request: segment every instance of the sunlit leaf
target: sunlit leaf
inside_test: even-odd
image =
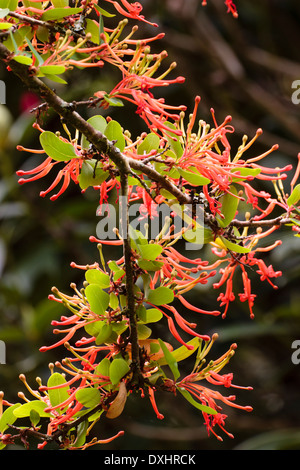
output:
[[[16,421],[17,417],[14,413],[15,409],[23,405],[17,403],[5,409],[0,419],[0,433],[4,433],[7,428]]]
[[[197,186],[201,186],[206,185],[210,183],[210,180],[207,178],[198,173],[196,169],[192,169],[195,171],[187,171],[177,167],[177,169],[180,174],[185,180],[193,185]]]
[[[144,340],[150,337],[152,333],[152,330],[144,324],[142,323],[141,323],[137,325],[137,329],[138,335],[139,340]]]
[[[109,376],[112,383],[114,385],[118,384],[123,377],[130,371],[130,368],[128,364],[124,359],[120,358],[115,358],[111,363],[109,371]]]
[[[95,341],[97,345],[99,345],[104,343],[108,341],[112,333],[112,325],[105,322],[104,323],[101,329],[101,330],[98,334]]]
[[[40,142],[45,152],[49,156],[54,160],[61,161],[65,161],[70,160],[77,157],[75,150],[72,144],[67,142],[63,141],[53,133],[49,131],[45,131],[40,134]]]
[[[104,132],[105,135],[110,141],[115,142],[114,145],[116,147],[122,152],[124,149],[126,144],[121,125],[116,121],[112,120],[107,124],[105,131]]]
[[[39,70],[43,73],[47,75],[58,74],[58,75],[64,73],[66,69],[65,68],[64,66],[58,65],[43,65],[39,67]]]
[[[156,150],[159,148],[160,140],[159,136],[157,134],[151,133],[145,137],[145,138],[142,143],[138,146],[137,151],[138,155],[140,155],[149,154],[151,150]]]
[[[13,412],[16,417],[19,418],[29,417],[30,415],[31,410],[35,410],[39,415],[41,417],[50,417],[49,413],[44,411],[45,408],[49,406],[46,403],[39,400],[34,400],[26,403],[16,408],[15,408]]]
[[[186,343],[190,346],[194,346],[194,349],[189,349],[185,346],[182,346],[172,351],[172,354],[175,360],[178,362],[182,361],[196,352],[198,348],[201,343],[201,339],[198,337],[194,337],[194,338]],[[166,361],[165,358],[161,358],[157,361],[159,365],[166,365]]]
[[[77,400],[83,405],[87,408],[93,408],[97,406],[101,401],[101,395],[98,389],[94,388],[82,388],[77,391],[75,395]]]
[[[234,218],[238,208],[239,202],[239,200],[237,196],[237,191],[235,187],[231,185],[230,189],[230,193],[227,193],[219,199],[222,205],[221,208],[222,215],[223,213],[224,218],[216,217],[220,226],[224,228],[228,226],[229,224]]]
[[[208,414],[213,415],[217,414],[217,411],[212,408],[205,405],[203,405],[195,400],[193,398],[189,392],[185,389],[181,387],[177,387],[177,388],[187,401],[191,404],[196,408],[203,412]]]
[[[103,273],[97,269],[90,269],[86,271],[85,276],[86,279],[89,284],[96,284],[100,286],[102,288],[106,288],[110,286],[110,282],[109,275],[104,273]]]
[[[80,13],[83,9],[84,8],[54,8],[56,9],[47,10],[47,11],[43,13],[42,17],[41,17],[43,21],[55,20],[65,18],[65,17]]]
[[[164,354],[165,359],[173,375],[175,380],[177,380],[180,376],[180,371],[179,373],[177,362],[171,351],[169,351],[169,350],[161,339],[158,339],[160,345]]]
[[[159,321],[162,317],[163,315],[160,310],[153,308],[147,309],[142,305],[141,304],[137,310],[137,314],[140,320],[145,323],[151,323]]]
[[[89,284],[85,289],[85,294],[90,305],[91,309],[95,314],[99,315],[103,315],[109,305],[109,294],[102,290],[102,289],[99,285],[95,284]]]
[[[291,194],[287,200],[288,205],[290,206],[294,205],[298,203],[300,199],[300,184],[299,184],[295,186]]]
[[[86,189],[91,186],[92,187],[99,186],[109,177],[109,172],[97,167],[95,169],[95,164],[96,166],[98,161],[94,160],[89,162],[85,161],[82,164],[81,171],[79,177],[79,184],[82,189]]]
[[[0,29],[10,29],[13,25],[12,23],[4,22],[0,22]]]
[[[86,121],[95,129],[103,134],[107,125],[107,122],[105,118],[101,115],[95,115],[91,117]],[[82,135],[81,141],[81,145],[84,149],[89,147],[89,142],[84,135]]]
[[[0,0],[0,8],[3,9],[8,9],[10,11],[15,11],[17,9],[18,5],[18,0]]]
[[[166,287],[162,286],[153,290],[149,290],[149,292],[146,300],[150,303],[156,305],[161,305],[168,304],[172,302],[174,298],[174,294],[172,290]]]
[[[50,376],[47,383],[47,387],[50,387],[50,389],[48,390],[50,402],[52,406],[56,406],[63,402],[69,398],[69,393],[68,395],[69,385],[63,386],[66,382],[66,380],[62,374],[58,373],[54,373],[50,375]],[[62,384],[62,387],[51,389],[52,386],[53,387],[61,386]],[[64,411],[59,409],[57,411],[60,413]]]
[[[150,244],[144,245],[146,244],[142,245],[139,245],[139,251],[143,259],[149,260],[152,261],[156,260],[157,257],[161,254],[162,250],[163,249],[161,245],[155,244]]]
[[[222,248],[228,249],[236,253],[249,253],[250,251],[250,249],[241,245],[234,243],[221,236],[221,237],[216,239],[215,242]]]

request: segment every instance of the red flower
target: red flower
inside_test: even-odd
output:
[[[113,4],[116,10],[121,14],[126,17],[139,20],[145,22],[149,24],[157,27],[158,26],[156,23],[152,23],[146,20],[144,16],[140,15],[141,12],[143,8],[141,4],[139,2],[131,3],[130,3],[126,0],[121,0],[123,7],[116,1],[110,0],[104,0]],[[127,10],[124,9],[126,8]]]

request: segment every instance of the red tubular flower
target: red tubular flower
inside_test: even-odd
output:
[[[126,17],[142,21],[156,27],[159,26],[155,23],[152,23],[145,19],[145,17],[141,15],[140,14],[143,8],[141,4],[139,2],[131,3],[130,3],[126,0],[121,0],[123,7],[116,1],[112,0],[104,0],[106,1],[113,4],[116,10],[121,14]],[[126,8],[127,10],[124,9]]]
[[[155,399],[154,391],[153,388],[149,387],[148,389],[149,397],[150,401],[154,411],[155,411],[157,418],[161,420],[164,419],[164,415],[159,412],[157,406]]]

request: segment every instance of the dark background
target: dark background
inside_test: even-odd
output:
[[[168,88],[165,96],[168,103],[187,104],[192,111],[195,95],[202,96],[198,117],[211,122],[210,108],[214,108],[219,123],[230,113],[236,133],[231,139],[232,148],[237,149],[244,133],[252,137],[258,128],[263,128],[264,133],[248,155],[257,155],[276,143],[280,145],[279,150],[265,161],[268,166],[296,164],[300,145],[300,108],[291,101],[293,81],[300,79],[299,49],[300,39],[300,3],[296,0],[237,0],[238,21],[228,14],[222,0],[209,0],[206,8],[201,7],[201,0],[143,1],[145,16],[159,23],[159,30],[166,33],[165,39],[155,46],[168,51],[169,61],[178,63],[176,74],[186,76],[186,84]],[[34,167],[39,158],[16,150],[16,144],[38,149],[38,132],[32,129],[33,116],[26,110],[28,104],[34,104],[34,99],[17,79],[1,66],[0,77],[6,84],[6,105],[0,105],[0,337],[7,345],[7,365],[0,365],[0,386],[8,400],[17,401],[17,392],[24,389],[17,376],[23,371],[34,389],[36,376],[48,379],[47,365],[65,352],[39,353],[39,347],[54,342],[50,321],[64,313],[57,304],[46,299],[53,284],[62,291],[71,293],[70,282],[82,283],[82,273],[69,267],[72,260],[81,265],[91,263],[97,258],[97,247],[89,242],[89,235],[95,235],[99,194],[88,190],[83,197],[73,184],[57,202],[39,198],[39,191],[48,188],[54,175],[21,187],[17,185],[16,169]],[[284,243],[265,261],[284,273],[277,281],[279,287],[277,291],[253,277],[253,290],[257,295],[254,320],[250,320],[246,305],[237,302],[232,305],[225,320],[192,315],[202,333],[218,332],[220,338],[211,351],[210,358],[215,359],[225,352],[233,341],[238,344],[237,352],[224,372],[233,372],[236,385],[253,385],[253,392],[236,390],[237,403],[254,406],[251,414],[224,406],[223,412],[228,415],[226,428],[236,436],[233,441],[223,434],[224,442],[220,443],[212,436],[208,438],[201,414],[180,397],[162,396],[158,399],[159,411],[165,415],[164,421],[158,421],[147,399],[129,400],[124,415],[113,421],[102,419],[100,423],[100,436],[105,439],[124,428],[125,435],[103,448],[108,449],[182,450],[207,449],[300,449],[300,366],[292,363],[292,341],[300,339],[299,240],[284,229],[280,235]],[[70,74],[68,87],[55,86],[59,94],[67,100],[90,98],[96,90],[112,88],[113,82],[109,70]],[[216,292],[210,288],[200,288],[189,295],[189,301],[208,309],[217,307]],[[136,136],[144,129],[141,121],[115,108],[108,112]],[[55,130],[59,127],[59,120],[49,112],[44,125]],[[153,28],[140,24],[140,36],[157,34]],[[114,251],[108,247],[105,259],[114,259]],[[209,256],[209,252],[204,249],[200,256]],[[237,278],[236,291],[241,287]],[[187,363],[186,374],[191,371]]]

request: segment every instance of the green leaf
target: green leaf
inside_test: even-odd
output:
[[[93,321],[88,323],[86,323],[84,327],[86,332],[91,336],[96,337],[100,332],[105,322],[101,320],[97,321]]]
[[[177,387],[177,388],[187,401],[193,405],[196,408],[205,413],[213,415],[217,414],[217,411],[212,408],[205,405],[203,405],[194,400],[193,398],[188,391],[181,387]]]
[[[143,340],[148,338],[151,336],[152,332],[152,330],[148,327],[142,323],[141,323],[137,325],[138,338],[139,340]]]
[[[148,245],[143,244],[138,246],[138,249],[143,259],[153,261],[160,255],[163,249],[161,245],[157,244],[146,244]]]
[[[110,269],[114,274],[113,275],[113,280],[116,281],[125,274],[125,271],[117,265],[114,261],[110,261],[109,263],[108,261],[108,265]]]
[[[82,189],[86,189],[91,186],[93,187],[101,185],[109,176],[109,172],[97,167],[95,170],[95,165],[97,165],[97,161],[95,160],[88,161],[90,162],[85,161],[82,163],[81,172],[79,176],[79,184]]]
[[[194,349],[189,349],[185,346],[182,346],[172,351],[172,354],[174,358],[177,362],[184,360],[196,352],[201,343],[201,339],[198,337],[194,337],[194,338],[186,343],[190,346],[194,346]],[[156,362],[160,365],[166,365],[167,362],[166,362],[165,358],[161,358]]]
[[[146,300],[150,303],[156,305],[161,305],[168,304],[172,302],[174,298],[174,294],[172,290],[166,287],[161,286],[153,290],[149,290],[148,296]]]
[[[138,266],[142,269],[148,272],[154,271],[154,272],[159,270],[162,268],[163,264],[163,262],[157,261],[152,261],[140,259],[137,262]]]
[[[36,50],[35,48],[27,37],[25,37],[25,39],[32,53],[35,57],[39,66],[41,66],[44,62],[43,58],[40,55]]]
[[[116,14],[112,14],[108,12],[102,8],[100,7],[97,4],[95,5],[94,6],[100,14],[106,17],[114,17],[115,15]]]
[[[112,325],[105,322],[104,323],[99,333],[96,338],[96,345],[99,345],[105,343],[110,337],[112,333]]]
[[[218,244],[218,240],[221,240],[221,244],[225,245],[224,246],[224,248],[226,248],[236,253],[249,253],[250,251],[250,249],[241,245],[231,242],[225,238],[221,236],[219,239],[217,237],[216,241]]]
[[[10,29],[13,25],[12,23],[4,22],[0,22],[0,29]]]
[[[78,390],[75,395],[77,400],[83,405],[87,408],[91,408],[91,409],[97,406],[101,401],[101,395],[98,389],[94,388],[88,388],[84,389],[84,388]]]
[[[105,358],[101,360],[101,361],[98,365],[95,370],[95,375],[100,375],[105,377],[109,377],[110,361],[108,358]]]
[[[74,147],[71,143],[65,142],[60,139],[53,133],[49,131],[44,131],[40,136],[40,142],[45,152],[49,156],[54,160],[59,161],[65,161],[70,160],[77,157]]]
[[[122,358],[115,358],[112,362],[110,366],[109,372],[109,376],[112,383],[114,385],[118,384],[124,375],[126,375],[130,370],[130,368],[127,362]]]
[[[102,288],[108,288],[110,285],[110,279],[108,274],[103,273],[97,269],[90,269],[86,271],[85,276],[86,279],[89,284],[96,284],[100,286]]]
[[[12,58],[17,62],[26,65],[31,65],[32,63],[32,58],[28,56],[20,55],[16,56],[16,55]]]
[[[158,339],[160,345],[167,363],[174,377],[175,381],[180,377],[180,371],[179,373],[177,362],[173,355],[168,349],[164,343],[161,339]]]
[[[105,312],[109,305],[109,294],[103,291],[99,285],[95,284],[89,284],[85,289],[85,294],[90,305],[91,309],[95,314],[100,315],[104,315]]]
[[[255,177],[259,174],[261,173],[261,169],[257,168],[249,168],[241,167],[237,167],[231,170],[231,171],[233,174],[237,172],[240,173],[240,176],[237,175],[235,178],[233,175],[232,181],[241,181],[247,179],[247,177],[252,176],[250,177]]]
[[[113,292],[110,293],[110,298],[109,305],[113,310],[117,309],[119,307],[119,303],[118,296]]]
[[[40,416],[38,412],[34,409],[31,409],[30,414],[30,419],[31,423],[34,427],[38,424],[40,420]]]
[[[57,8],[46,11],[42,16],[41,19],[44,21],[55,20],[65,18],[65,17],[80,13],[83,9],[84,8]]]
[[[197,186],[201,186],[206,185],[210,183],[210,180],[207,178],[198,173],[198,172],[194,167],[193,169],[195,172],[184,170],[181,168],[177,167],[177,169],[180,174],[185,180],[193,185]]]
[[[228,226],[229,224],[234,218],[238,208],[239,202],[239,201],[238,197],[235,197],[238,193],[235,187],[231,185],[230,189],[230,193],[227,193],[219,199],[222,205],[221,211],[224,216],[223,220],[219,217],[216,217],[220,226],[224,228]]]
[[[19,418],[29,417],[30,415],[31,410],[35,410],[39,415],[41,417],[48,417],[49,419],[50,414],[44,411],[44,409],[49,406],[46,403],[39,400],[34,400],[26,403],[16,408],[15,408],[13,412],[16,417]]]
[[[140,320],[145,323],[151,323],[159,321],[162,317],[163,315],[160,310],[153,308],[147,309],[142,305],[140,305],[137,310],[137,314]]]
[[[178,159],[183,155],[183,148],[179,140],[179,139],[174,133],[170,132],[168,137],[167,137],[170,147],[173,151]],[[164,123],[164,124],[171,129],[175,130],[177,128],[176,127],[173,123],[167,122]]]
[[[95,115],[90,118],[87,121],[94,129],[104,134],[105,128],[106,130],[107,123],[106,119],[101,115]],[[84,135],[82,135],[81,142],[81,146],[85,148],[89,148],[89,142]]]
[[[52,74],[53,75],[44,74],[44,77],[48,79],[57,83],[66,84],[67,84],[67,81],[56,75]]]
[[[82,422],[77,426],[77,430],[76,439],[72,447],[80,447],[84,445],[86,441],[86,436],[89,425],[89,424],[88,420]]]
[[[137,147],[137,151],[138,155],[140,155],[149,154],[151,150],[156,150],[158,149],[160,144],[160,140],[159,136],[153,133],[149,133],[146,137],[141,144]]]
[[[43,65],[39,67],[39,70],[43,73],[48,75],[59,74],[57,75],[64,73],[66,69],[65,68],[64,66],[58,65]]]
[[[300,184],[296,185],[291,194],[287,200],[289,207],[298,203],[300,199]]]
[[[114,97],[112,97],[107,94],[103,96],[103,99],[111,106],[118,107],[122,107],[124,106],[123,102],[119,99]]]
[[[86,25],[85,32],[86,34],[89,33],[91,34],[91,41],[95,43],[96,44],[100,44],[100,31],[99,24],[95,21],[90,19],[86,19]]]
[[[14,413],[14,412],[17,408],[21,406],[21,404],[17,403],[5,409],[0,419],[0,433],[4,433],[7,428],[16,421],[17,417]]]
[[[66,380],[62,374],[58,373],[54,373],[50,375],[50,376],[47,383],[47,387],[50,387],[49,392],[48,390],[50,402],[52,406],[56,406],[65,401],[69,398],[69,394],[68,393],[69,387],[68,385],[61,387],[53,389],[50,388],[62,385],[66,383]],[[64,410],[59,409],[57,410],[60,414],[64,412]]]
[[[104,132],[104,133],[108,140],[112,141],[116,141],[115,142],[114,146],[118,148],[122,153],[124,149],[126,144],[121,125],[116,121],[112,120],[107,124],[105,131]]]
[[[0,8],[7,9],[10,11],[15,11],[17,9],[18,5],[18,0],[0,0]]]
[[[69,0],[52,0],[52,3],[55,8],[59,8],[68,7],[69,5]]]

